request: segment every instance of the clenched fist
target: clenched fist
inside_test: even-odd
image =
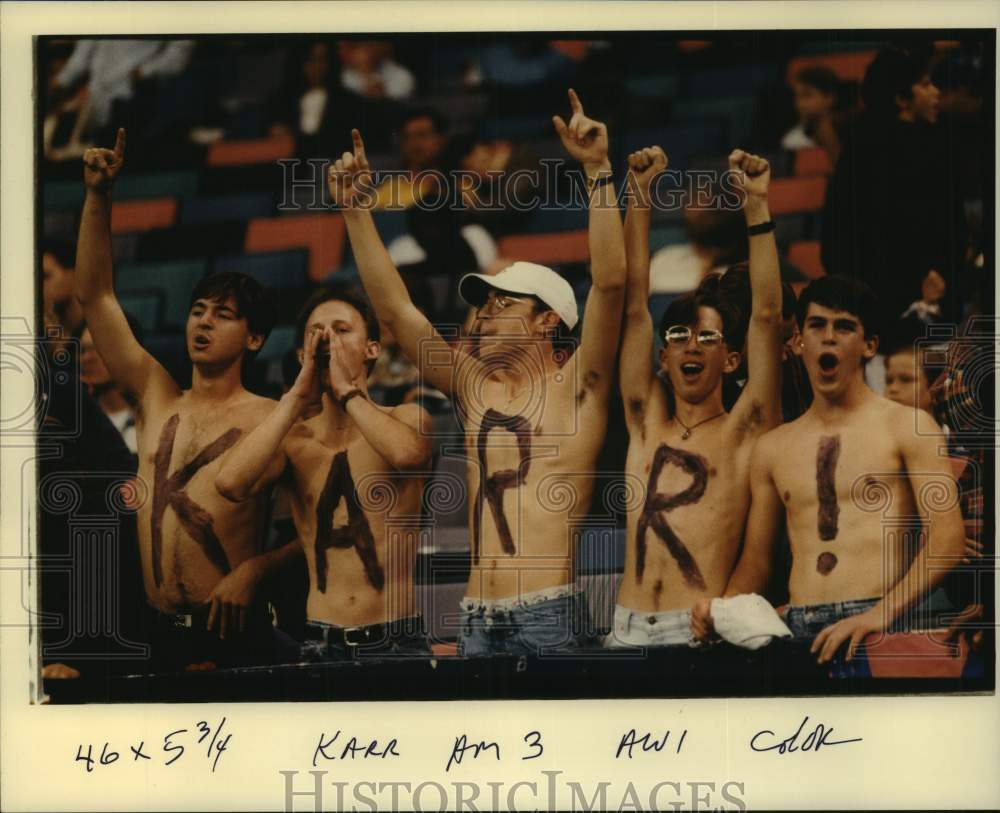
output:
[[[749,198],[766,199],[768,191],[771,173],[769,162],[762,157],[736,149],[729,155],[729,166],[734,175],[737,189],[742,189]]]
[[[650,191],[653,180],[666,169],[669,160],[660,146],[651,146],[629,154],[627,161],[629,169],[629,187],[634,192],[636,199],[636,204],[645,208],[650,205]]]

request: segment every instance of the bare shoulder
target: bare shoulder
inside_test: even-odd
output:
[[[932,416],[924,410],[896,403],[880,396],[874,408],[881,424],[898,441],[901,446],[908,447],[921,442],[932,442],[936,439],[941,439],[943,435],[941,428]]]
[[[379,406],[380,409],[387,412],[394,418],[404,423],[409,426],[420,429],[429,427],[431,422],[430,414],[423,407],[416,403],[408,403],[392,407]]]
[[[264,419],[278,406],[278,402],[273,399],[248,393],[246,397],[240,400],[238,407],[243,414],[253,419]]]

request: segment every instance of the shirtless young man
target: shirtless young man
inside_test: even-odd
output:
[[[784,509],[793,559],[785,621],[796,637],[814,637],[812,648],[820,663],[829,662],[846,641],[848,661],[868,633],[890,629],[964,556],[964,532],[949,460],[938,451],[944,441],[931,415],[879,397],[864,384],[863,363],[875,355],[878,343],[874,327],[877,311],[875,296],[863,283],[830,275],[812,282],[799,298],[797,315],[801,329],[800,348],[815,398],[805,415],[766,434],[757,443],[751,464],[752,500],[743,553],[726,589],[727,596],[761,591],[769,573],[772,547]],[[919,516],[926,530],[926,542],[913,559],[906,533],[885,534],[888,525]],[[704,600],[696,609],[691,624],[699,638],[711,632],[710,602]]]
[[[628,281],[624,335],[621,352],[620,383],[630,438],[625,473],[647,484],[644,503],[628,514],[626,558],[611,632],[604,641],[608,648],[692,643],[690,613],[697,600],[722,594],[737,558],[750,498],[750,453],[755,439],[780,422],[780,370],[782,358],[782,296],[777,252],[767,202],[770,168],[765,160],[736,149],[728,158],[735,182],[745,194],[743,209],[749,232],[749,269],[752,298],[747,339],[748,381],[731,412],[724,411],[722,392],[723,376],[737,370],[743,345],[740,324],[745,317],[710,293],[696,291],[671,302],[660,324],[666,346],[660,351],[660,370],[669,380],[669,387],[653,372],[653,328],[648,306],[649,272],[649,189],[654,177],[666,167],[667,158],[658,146],[635,153],[628,159],[636,185],[626,217]]]
[[[301,373],[274,411],[233,450],[216,479],[217,491],[231,501],[245,501],[286,475],[295,526],[306,556],[310,577],[304,658],[331,661],[378,653],[431,653],[415,605],[413,573],[417,550],[423,477],[415,473],[426,469],[430,459],[430,416],[415,403],[392,408],[378,406],[368,398],[366,379],[379,353],[379,325],[368,305],[345,295],[321,289],[306,302],[299,317],[297,332]]]
[[[378,312],[431,385],[453,396],[464,425],[468,469],[471,569],[462,611],[459,653],[470,657],[496,653],[527,654],[575,650],[589,640],[590,618],[574,572],[575,537],[573,526],[589,508],[596,460],[604,439],[624,293],[625,265],[622,225],[611,180],[606,126],[587,118],[573,90],[569,92],[573,115],[568,124],[554,116],[555,127],[569,154],[582,163],[588,178],[592,280],[579,347],[567,358],[559,358],[552,339],[560,323],[570,331],[579,320],[572,288],[550,268],[519,262],[494,276],[466,275],[459,286],[464,299],[478,309],[470,345],[450,346],[413,304],[383,245],[361,197],[371,187],[363,145],[355,130],[354,154],[346,153],[330,170],[331,195],[342,207],[363,283]]]
[[[161,668],[180,667],[193,662],[239,663],[275,657],[276,635],[264,603],[254,600],[258,584],[295,551],[289,546],[267,554],[261,553],[269,496],[262,492],[256,499],[236,506],[217,495],[213,481],[230,447],[274,410],[275,402],[249,393],[240,382],[243,361],[261,348],[274,320],[263,290],[255,280],[239,274],[220,274],[203,279],[193,291],[186,329],[187,349],[193,365],[192,389],[183,391],[158,362],[141,347],[133,335],[113,291],[110,226],[113,183],[124,162],[125,132],[119,129],[115,150],[91,149],[84,154],[86,194],[77,247],[76,289],[95,345],[112,376],[135,409],[139,463],[138,481],[145,484],[137,517],[144,586],[149,602],[158,612],[150,638]]]

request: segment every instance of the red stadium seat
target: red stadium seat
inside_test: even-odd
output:
[[[822,210],[826,194],[827,178],[820,176],[804,177],[781,178],[772,180],[768,197],[769,209],[773,216],[814,212]]]
[[[457,657],[457,644],[444,643],[438,642],[431,645],[432,654],[437,658],[446,657]]]
[[[884,634],[872,632],[865,640],[867,659],[872,676],[878,678],[957,678],[961,676],[969,656],[969,644],[962,636],[953,644],[947,643],[947,631],[942,629],[932,631]]]
[[[548,265],[582,262],[589,261],[588,233],[586,229],[557,233],[510,236],[501,240],[498,247],[500,256]]]
[[[305,246],[309,251],[309,279],[319,282],[340,266],[345,243],[345,226],[341,215],[324,213],[251,220],[247,229],[245,251],[251,253],[279,251]]]
[[[178,207],[176,198],[159,198],[155,199],[115,202],[112,207],[111,230],[113,234],[148,231],[154,229],[171,227],[176,221]]]
[[[794,176],[803,176],[830,175],[833,171],[833,166],[826,151],[819,147],[798,150],[795,155]]]
[[[207,166],[227,166],[268,163],[283,158],[288,158],[294,156],[295,142],[293,136],[280,136],[275,138],[214,143],[210,148],[206,160]]]
[[[801,56],[793,59],[789,63],[785,79],[790,83],[801,69],[807,67],[827,67],[843,81],[861,81],[868,66],[874,58],[877,52],[873,50],[859,52]]]
[[[821,251],[820,241],[799,241],[791,244],[788,250],[788,260],[810,279],[815,279],[825,274],[820,257]]]

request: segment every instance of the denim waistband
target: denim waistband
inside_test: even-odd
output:
[[[521,594],[517,596],[495,599],[463,597],[460,607],[463,611],[470,612],[484,611],[489,612],[507,612],[548,601],[580,594],[582,590],[578,585],[570,583]]]

